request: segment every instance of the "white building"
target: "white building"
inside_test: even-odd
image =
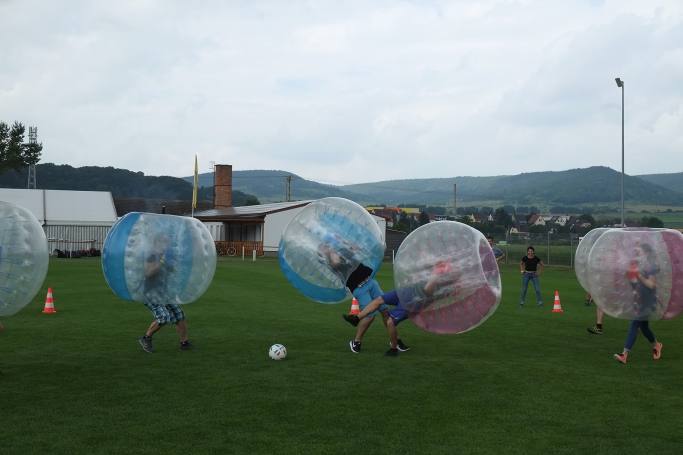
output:
[[[101,250],[107,233],[117,219],[113,199],[110,192],[24,189],[18,189],[0,188],[0,200],[12,203],[25,208],[34,214],[43,227],[48,239],[49,252],[56,250],[68,251],[87,250],[93,248]]]
[[[241,256],[243,252],[250,256],[254,250],[260,255],[277,253],[281,237],[290,221],[306,206],[314,201],[306,201],[284,202],[258,205],[235,207],[229,207],[195,212],[194,217],[205,223],[217,244],[219,254],[236,255]],[[386,234],[386,220],[381,217],[371,215],[378,225],[384,237]]]

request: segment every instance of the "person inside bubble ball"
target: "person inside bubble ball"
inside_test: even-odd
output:
[[[342,314],[343,318],[353,326],[359,326],[368,316],[382,308],[387,308],[382,312],[386,317],[386,324],[390,337],[390,348],[385,355],[390,356],[397,356],[399,352],[407,350],[401,348],[402,343],[398,336],[397,325],[409,318],[410,312],[401,303],[398,290],[392,290],[375,298],[357,315]],[[439,293],[439,286],[446,281],[449,281],[452,274],[452,268],[449,262],[440,261],[433,267],[431,276],[424,286],[418,286],[402,289],[400,293],[407,302],[423,302],[421,306],[428,306],[429,300]],[[387,306],[393,307],[390,311]]]
[[[495,259],[498,264],[505,258],[505,254],[504,251],[497,246],[495,244],[494,238],[492,235],[488,235],[487,240],[489,244],[493,251]]]
[[[656,276],[659,271],[654,250],[649,244],[643,243],[635,248],[634,257],[626,273],[626,277],[633,291],[635,313],[637,318],[631,321],[623,350],[620,354],[614,354],[614,358],[622,364],[626,364],[631,350],[635,343],[639,329],[652,345],[652,355],[654,360],[660,360],[663,345],[658,341],[649,327],[648,317],[656,311],[657,304],[656,285]]]
[[[537,306],[543,306],[539,277],[543,270],[544,266],[542,260],[535,255],[535,250],[533,246],[528,246],[527,251],[527,255],[522,258],[520,264],[520,271],[522,275],[522,286],[519,305],[524,306],[529,282],[531,281],[534,287],[536,298]]]
[[[327,264],[342,278],[348,275],[345,285],[356,299],[362,312],[374,299],[381,296],[383,292],[378,282],[373,277],[373,269],[354,257],[357,249],[342,239],[339,235],[328,233],[323,238],[318,248],[318,254],[322,261]],[[364,336],[378,313],[382,316],[383,322],[389,333],[391,343],[395,337],[394,343],[400,351],[407,351],[411,348],[399,338],[395,327],[391,328],[386,305],[378,305],[375,309],[367,313],[369,315],[360,324],[356,324],[357,328],[354,338],[349,341],[349,348],[354,353],[360,353]]]
[[[168,260],[166,251],[170,241],[167,234],[159,233],[154,238],[151,252],[145,257],[144,271],[145,277],[143,295],[143,303],[152,313],[154,317],[144,336],[139,338],[139,343],[145,352],[153,352],[152,336],[165,325],[171,323],[175,324],[180,341],[180,349],[188,351],[192,346],[188,338],[188,330],[184,312],[177,303],[168,303],[164,294],[167,283],[169,273],[172,272],[172,266]]]

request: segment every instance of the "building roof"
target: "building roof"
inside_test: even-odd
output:
[[[20,189],[0,188],[0,200],[9,202],[24,207],[34,214],[40,223],[46,225],[111,225],[117,220],[117,216],[112,197],[110,192],[98,191],[41,190],[37,189]]]
[[[236,207],[221,208],[201,211],[194,213],[194,217],[203,221],[250,221],[263,220],[266,215],[305,206],[312,202],[312,200],[303,201],[283,202],[255,205]]]

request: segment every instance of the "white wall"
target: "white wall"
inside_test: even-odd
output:
[[[382,239],[385,243],[386,241],[386,220],[385,218],[374,215],[371,214],[371,215],[377,224],[380,229],[382,235]]]
[[[264,252],[277,252],[278,250],[280,240],[284,231],[291,220],[299,213],[306,207],[305,206],[291,209],[267,215],[265,218],[264,236],[263,238]]]
[[[42,224],[44,223],[43,196],[43,190],[16,189],[0,188],[0,200],[14,204],[30,211],[38,220]]]
[[[225,230],[223,222],[204,222],[204,224],[208,229],[214,241],[221,241],[225,239]]]

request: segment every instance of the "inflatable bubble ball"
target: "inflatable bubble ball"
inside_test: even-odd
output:
[[[584,290],[588,291],[587,266],[588,262],[588,258],[590,251],[597,240],[602,234],[611,228],[597,228],[590,231],[580,240],[575,253],[575,260],[574,265],[577,278],[580,284]]]
[[[394,265],[394,282],[401,306],[409,312],[411,320],[418,326],[427,331],[444,334],[454,334],[468,331],[483,323],[498,307],[501,297],[501,281],[494,253],[484,235],[470,226],[452,221],[439,221],[426,224],[409,234],[399,248]]]
[[[193,218],[169,215],[131,212],[117,221],[106,237],[102,255],[102,266],[105,278],[112,291],[121,299],[133,301],[170,304],[186,304],[196,301],[206,290],[212,281],[216,265],[216,255],[215,244],[208,229],[199,221]]]
[[[597,305],[607,314],[613,317],[631,320],[653,320],[674,318],[683,311],[683,235],[678,231],[667,229],[633,228],[609,229],[597,238],[589,253],[586,270],[587,288]]]
[[[15,314],[30,302],[36,295],[42,286],[47,273],[49,260],[47,239],[39,222],[33,214],[25,208],[6,202],[0,201],[0,316],[9,316]]]
[[[284,275],[292,285],[308,298],[321,303],[335,303],[346,299],[348,294],[347,283],[353,272],[362,267],[368,270],[368,278],[372,278],[379,268],[383,259],[385,247],[384,236],[374,218],[361,206],[347,199],[332,197],[318,200],[309,204],[300,211],[285,229],[279,245],[279,262]]]

